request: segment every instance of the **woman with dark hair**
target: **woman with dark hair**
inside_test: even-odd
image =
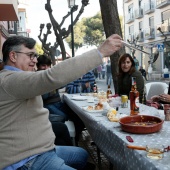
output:
[[[2,60],[0,58],[0,70],[2,70],[4,66],[4,64]]]
[[[119,68],[118,77],[118,94],[121,95],[125,95],[129,96],[129,92],[131,91],[131,87],[132,83],[131,77],[136,77],[137,90],[139,91],[139,102],[142,103],[143,94],[144,88],[144,81],[140,71],[136,70],[135,67],[135,63],[131,55],[127,53],[126,53],[120,57],[118,63]]]

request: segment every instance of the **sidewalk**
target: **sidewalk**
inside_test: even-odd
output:
[[[96,79],[97,87],[98,85],[98,90],[101,91],[101,90],[106,91],[107,90],[106,79]]]
[[[102,90],[106,92],[108,87],[106,84],[106,79],[101,79],[97,80],[96,78],[96,81],[99,91],[103,91]],[[168,84],[169,86],[170,79],[164,79],[162,80],[149,80],[145,82],[146,84],[152,82],[164,82]],[[111,87],[112,92],[114,95],[114,87],[112,82]]]
[[[106,79],[98,79],[100,80],[96,79],[96,82],[98,87],[98,91],[105,91],[106,92],[108,87],[106,83]],[[114,87],[112,82],[111,87],[112,93],[114,93]]]

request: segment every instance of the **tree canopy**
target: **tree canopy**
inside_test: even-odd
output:
[[[45,52],[42,50],[42,45],[41,45],[37,43],[36,43],[35,47],[36,51],[39,55],[41,55]]]
[[[86,18],[84,18],[80,21],[74,26],[74,41],[75,47],[76,49],[83,46],[84,45],[88,45],[92,46],[93,45],[97,46],[105,39],[105,35],[103,26],[102,21],[101,14],[99,11],[95,16]],[[67,39],[66,37],[66,42],[68,43],[70,48],[71,48],[71,37],[70,35]]]
[[[92,17],[83,18],[81,21],[77,22],[77,23],[74,27],[74,47],[77,49],[83,46],[84,45],[93,46],[93,45],[97,46],[101,44],[105,39],[105,34],[104,30],[103,25],[101,14],[99,11],[97,14]],[[66,42],[68,43],[70,48],[71,48],[71,35],[66,38]],[[120,19],[121,24],[122,26],[123,18],[122,16],[119,17]]]

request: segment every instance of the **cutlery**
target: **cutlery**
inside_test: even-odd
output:
[[[144,51],[133,46],[132,46],[124,41],[122,41],[123,45],[132,49],[140,51],[148,55],[152,55],[151,54]]]
[[[127,145],[127,148],[132,149],[139,150],[143,150],[147,151],[147,148],[145,147],[139,146]],[[164,148],[164,152],[168,152],[170,150],[170,146],[166,146],[168,147]]]
[[[145,150],[146,152],[146,147],[139,146],[127,145],[127,148],[132,149],[141,150]]]
[[[149,53],[146,52],[133,46],[132,46],[124,41],[122,41],[123,45],[134,50],[137,50],[150,56],[154,58],[157,58],[159,54],[160,53],[155,53],[153,57],[153,54]]]

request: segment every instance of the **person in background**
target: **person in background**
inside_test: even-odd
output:
[[[88,153],[83,149],[78,147],[68,146],[55,146],[54,144],[55,136],[52,129],[51,124],[48,118],[50,112],[45,108],[43,107],[43,103],[41,95],[57,89],[74,80],[101,64],[103,57],[108,57],[121,48],[122,44],[122,38],[118,35],[113,34],[109,37],[96,49],[94,49],[79,56],[66,60],[46,70],[34,72],[38,56],[35,47],[36,41],[32,38],[20,36],[13,36],[8,38],[3,44],[2,48],[4,67],[0,72],[0,120],[0,169],[7,170],[11,169],[15,170],[17,169],[21,170],[28,169],[40,170],[41,169],[48,170],[65,169],[69,170],[78,169],[83,169],[87,163]]]
[[[133,59],[135,63],[135,67],[137,71],[139,66],[139,61],[137,60],[135,56],[134,55]]]
[[[135,69],[135,63],[133,59],[130,54],[126,53],[119,58],[118,64],[119,68],[118,77],[118,94],[121,95],[125,95],[129,96],[129,92],[131,91],[132,81],[131,77],[136,77],[137,90],[139,91],[139,102],[142,103],[143,94],[144,90],[144,82],[143,78],[141,74],[138,70]]]
[[[107,85],[111,85],[112,75],[111,68],[111,64],[109,59],[108,62],[106,66],[106,83]]]
[[[150,79],[151,81],[152,77],[152,73],[153,69],[151,64],[150,63],[149,61],[148,63],[148,79]]]
[[[95,76],[95,80],[96,79],[98,78],[98,74],[97,67],[93,69],[93,72]]]
[[[101,79],[102,67],[100,64],[97,68],[98,75],[98,79]]]
[[[63,116],[65,120],[65,121],[70,120],[71,120],[74,122],[76,133],[75,142],[76,140],[76,145],[78,146],[79,137],[81,133],[85,127],[84,123],[82,121],[77,115],[66,103],[62,102],[59,92],[59,89],[56,89],[48,93],[43,94],[42,96],[44,107],[48,109],[50,114],[50,119],[51,117],[51,115]],[[51,58],[45,55],[41,55],[37,58],[38,64],[37,62],[37,67],[38,71],[46,70],[47,69],[51,68],[51,64],[52,64]]]
[[[81,78],[78,78],[78,79],[71,82],[67,84],[65,88],[65,92],[69,94],[81,93],[81,87],[82,89],[81,84],[81,80],[82,82]]]
[[[102,79],[105,79],[106,70],[106,66],[104,62],[102,65]]]
[[[69,85],[68,83],[65,90],[68,94],[83,93],[88,93],[93,92],[93,86],[95,79],[94,75],[92,71],[90,71],[88,72],[80,78],[74,81],[69,83]]]
[[[145,68],[144,70],[142,66],[140,66],[139,72],[140,71],[142,75],[145,79],[147,82],[146,73]]]
[[[82,86],[81,92],[84,93],[88,93],[93,92],[93,87],[95,79],[95,77],[92,71],[87,72],[85,75],[82,76],[81,83],[81,88]]]
[[[56,89],[48,93],[43,94],[42,96],[44,107],[48,109],[50,114],[53,114],[63,116],[66,122],[68,119],[68,114],[66,114],[70,112],[70,110],[66,104],[62,103],[59,92],[58,93],[58,89]],[[40,71],[45,70],[51,68],[51,64],[52,64],[50,57],[49,57],[45,55],[41,55],[37,58],[37,62],[38,61],[36,65],[37,65],[37,71]]]

